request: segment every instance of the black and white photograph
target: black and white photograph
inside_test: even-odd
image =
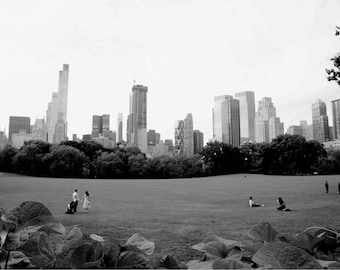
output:
[[[24,0],[0,0],[0,269],[21,268],[96,269],[340,269],[340,0]]]

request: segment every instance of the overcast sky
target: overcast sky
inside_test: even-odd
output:
[[[0,130],[8,129],[9,116],[29,116],[32,124],[38,118],[46,117],[47,106],[58,87],[58,73],[64,63],[70,64],[68,107],[68,137],[75,133],[79,136],[91,133],[93,114],[111,114],[111,130],[117,130],[117,113],[123,113],[125,139],[126,118],[129,108],[129,96],[134,82],[148,86],[147,128],[161,133],[161,139],[174,139],[174,121],[186,118],[187,113],[193,113],[194,128],[203,131],[206,142],[212,135],[212,111],[215,95],[232,95],[241,91],[254,91],[256,104],[263,97],[271,97],[277,112],[286,129],[304,119],[311,125],[311,104],[318,99],[325,100],[331,126],[331,100],[340,99],[340,87],[334,82],[327,82],[325,68],[333,67],[330,58],[340,51],[340,38],[335,36],[335,26],[340,24],[340,0],[303,0],[221,0],[157,0],[151,1],[115,0],[1,0],[0,5]]]

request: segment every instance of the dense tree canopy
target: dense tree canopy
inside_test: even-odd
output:
[[[332,63],[333,61],[334,68],[330,69],[326,69],[326,71],[328,75],[327,79],[330,81],[336,81],[340,86],[340,51],[338,54],[331,58]],[[336,29],[335,35],[338,36],[340,35],[340,27],[337,26]]]

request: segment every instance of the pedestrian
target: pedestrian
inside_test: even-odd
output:
[[[329,187],[328,182],[326,179],[325,185],[326,193],[330,192],[329,191]]]
[[[291,210],[287,208],[286,209],[286,205],[284,201],[280,196],[277,200],[277,202],[279,205],[279,207],[277,209],[281,211],[293,211]]]
[[[76,188],[72,195],[73,203],[74,201],[74,206],[73,211],[76,212],[77,212],[78,201],[80,200],[79,197],[77,190]]]
[[[338,183],[338,194],[340,194],[340,183]]]
[[[251,196],[249,199],[249,206],[252,207],[258,207],[262,206],[263,208],[264,204],[259,204],[254,202]]]
[[[88,191],[85,191],[85,193],[82,200],[83,202],[83,207],[85,212],[88,212],[89,208],[90,208],[91,204]]]

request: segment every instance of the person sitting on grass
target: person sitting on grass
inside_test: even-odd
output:
[[[262,206],[263,208],[264,204],[259,204],[254,202],[251,196],[249,199],[249,206],[252,207],[258,207]]]
[[[277,209],[281,211],[293,211],[287,208],[286,207],[284,200],[280,197],[277,199],[277,204],[278,202],[279,206]]]

